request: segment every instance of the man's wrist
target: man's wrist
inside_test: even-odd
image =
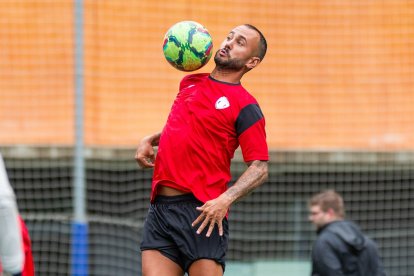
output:
[[[158,139],[157,137],[153,135],[150,135],[143,138],[143,140],[144,142],[149,144],[149,145],[153,146],[153,147],[158,145],[158,141],[159,137]]]
[[[235,199],[230,195],[225,192],[221,195],[221,197],[222,199],[229,208],[230,206],[234,201]]]

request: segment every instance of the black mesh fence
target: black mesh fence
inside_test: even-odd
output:
[[[414,170],[413,155],[408,153],[323,153],[273,152],[270,164],[270,176],[268,182],[239,202],[233,205],[230,211],[230,239],[228,260],[247,262],[258,260],[309,260],[315,232],[308,220],[307,201],[312,194],[324,189],[333,188],[342,194],[346,205],[347,217],[357,222],[366,233],[376,241],[380,249],[386,269],[390,276],[410,276],[414,270]],[[97,153],[88,155],[86,161],[87,209],[89,229],[89,275],[140,275],[141,268],[139,246],[142,226],[148,207],[151,182],[151,172],[138,169],[133,158],[134,149],[103,157]],[[20,210],[27,223],[32,240],[37,275],[70,275],[71,222],[73,209],[72,192],[72,159],[69,154],[22,156],[6,150],[3,154],[11,183],[15,190]],[[233,181],[245,170],[246,166],[237,156],[232,166]]]

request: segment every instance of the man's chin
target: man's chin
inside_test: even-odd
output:
[[[220,57],[216,55],[214,59],[216,65],[221,67],[225,67],[226,66],[226,62]]]
[[[229,61],[223,61],[220,59],[216,59],[216,58],[214,59],[216,66],[217,67],[228,71],[232,71],[236,72],[239,71],[243,69],[243,66],[240,65]]]
[[[317,231],[323,228],[324,225],[318,224],[314,224],[315,230],[317,230]]]

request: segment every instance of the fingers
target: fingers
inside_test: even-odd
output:
[[[204,217],[204,214],[203,213],[199,215],[196,219],[196,220],[193,221],[192,226],[193,227],[201,223]],[[200,210],[200,207],[197,207],[197,210]]]
[[[196,232],[197,234],[201,234],[208,225],[206,236],[206,237],[210,237],[214,229],[216,223],[214,220],[210,220],[206,217],[202,223],[199,227]],[[193,226],[198,224],[196,221],[203,218],[203,217],[201,214],[193,224],[192,224]]]
[[[136,156],[135,159],[140,167],[143,168],[150,168],[154,167],[154,163],[152,158],[151,158]]]
[[[206,237],[210,237],[210,236],[214,229],[216,222],[212,222],[214,221],[210,222],[210,224],[207,232]]]
[[[219,221],[218,225],[219,233],[220,236],[223,236],[224,233],[222,221]]]
[[[135,159],[136,161],[141,168],[149,168],[154,167],[153,159],[144,157],[140,156],[137,156],[136,154]]]
[[[223,231],[222,218],[219,219],[214,217],[215,216],[210,216],[203,212],[196,218],[196,219],[192,224],[193,227],[201,223],[196,232],[197,234],[201,234],[207,228],[206,237],[210,237],[214,230],[214,228],[216,224],[218,225],[219,235],[221,236],[223,235]],[[202,211],[204,206],[200,207],[197,207],[197,210]]]
[[[208,225],[209,221],[210,220],[206,217],[202,223],[199,227],[197,231],[197,234],[201,234],[206,226]],[[210,233],[211,235],[210,227],[211,229],[211,224],[210,222],[209,232],[208,231],[206,235],[208,238]],[[213,226],[214,228],[214,224],[213,222]]]
[[[139,146],[135,154],[135,159],[138,164],[141,168],[150,168],[154,167],[154,153],[152,149],[152,147],[148,148],[144,148],[143,146]]]
[[[214,220],[210,220],[207,218],[206,218],[197,230],[197,234],[201,234],[207,226],[208,225],[206,236],[206,237],[210,237],[214,230],[215,225],[217,224],[219,229],[219,235],[221,236],[223,235],[223,231],[222,222],[220,221],[218,222]]]

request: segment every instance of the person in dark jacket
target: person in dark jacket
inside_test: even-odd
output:
[[[312,253],[312,271],[311,276],[386,276],[379,254],[377,247],[374,241],[367,237],[355,223],[345,219],[344,203],[342,198],[339,194],[332,190],[328,190],[317,194],[312,197],[309,202],[309,208],[310,212],[309,219],[316,227],[318,236],[313,246]]]

